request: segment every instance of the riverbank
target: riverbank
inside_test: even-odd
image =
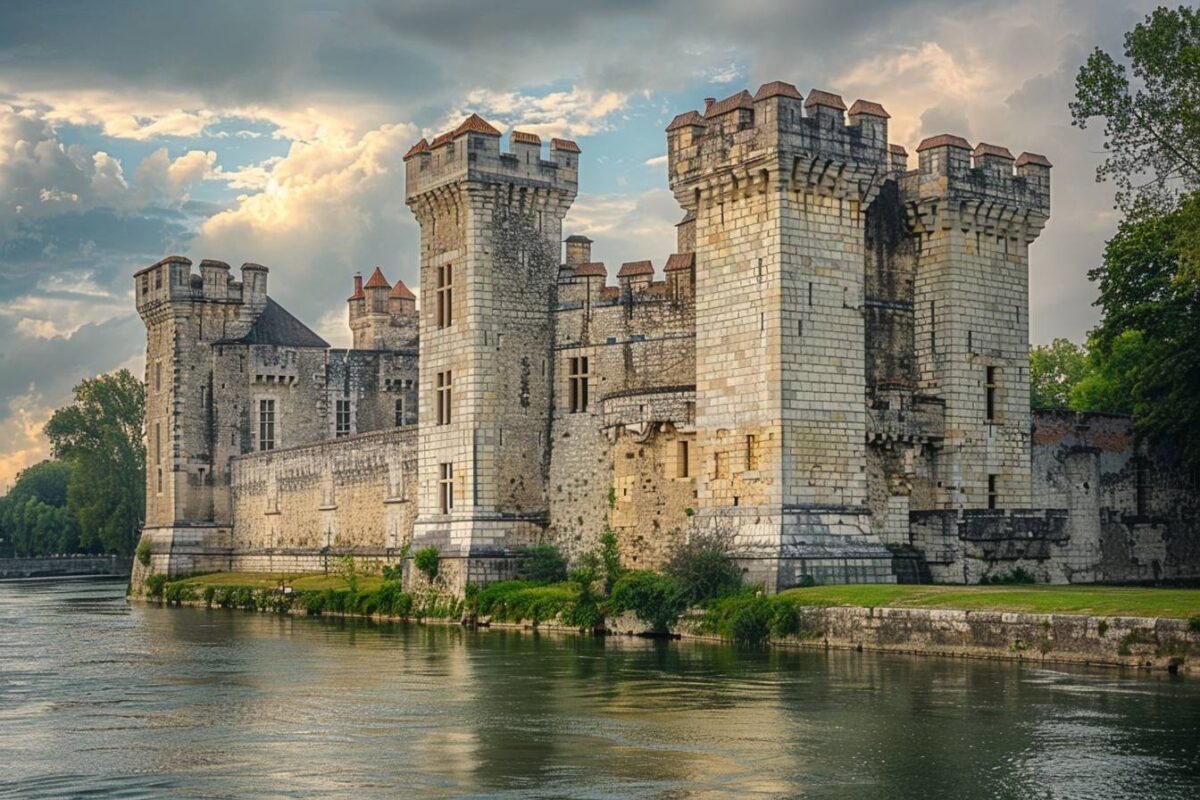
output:
[[[514,585],[502,603],[450,597],[431,587],[412,593],[402,592],[396,583],[374,576],[360,576],[352,590],[339,575],[280,575],[224,573],[158,583],[145,599],[169,604],[229,608],[301,615],[323,615],[544,631],[673,636],[701,640],[1035,662],[1084,664],[1167,670],[1173,673],[1200,673],[1200,589],[1081,586],[917,586],[875,585],[809,587],[766,597],[747,591],[686,612],[673,625],[656,629],[632,611],[597,616],[579,613],[564,585]]]
[[[63,555],[20,558],[0,558],[0,580],[68,576],[107,576],[122,577],[127,576],[131,573],[132,559],[121,559],[114,555],[91,556],[87,555]]]

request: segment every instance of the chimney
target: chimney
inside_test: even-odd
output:
[[[354,291],[351,299],[355,299],[363,295],[363,278],[360,272],[354,275]]]
[[[584,236],[576,234],[566,238],[566,245],[565,264],[570,267],[574,268],[582,264],[591,262],[591,249],[592,241]]]
[[[704,98],[705,109],[706,113],[715,103],[717,99],[711,97]]]

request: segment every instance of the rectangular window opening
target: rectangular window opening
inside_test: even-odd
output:
[[[679,440],[677,444],[677,478],[686,478],[690,477],[689,450],[689,440]]]
[[[985,408],[986,421],[990,423],[996,422],[996,401],[997,379],[997,368],[990,366],[986,368],[985,399],[986,410]]]
[[[589,399],[589,358],[585,356],[571,357],[568,362],[568,370],[569,408],[571,414],[588,411]]]
[[[987,505],[988,509],[998,509],[998,476],[995,474],[988,474],[988,484]]]
[[[395,426],[399,427],[405,425],[405,406],[403,398],[397,398],[394,403],[394,412]]]
[[[259,405],[259,451],[271,450],[275,448],[275,436],[276,408],[274,399],[261,399]]]
[[[336,402],[336,424],[335,433],[336,437],[342,437],[350,435],[352,431],[351,420],[351,401],[348,399],[338,399]]]
[[[451,423],[452,397],[452,371],[437,372],[436,381],[436,419],[438,425],[446,425]]]
[[[439,469],[438,490],[440,512],[443,514],[449,514],[453,509],[453,467],[452,463],[439,463]]]
[[[438,328],[447,328],[453,323],[453,280],[452,265],[446,264],[438,268],[437,273],[436,300],[436,319]]]

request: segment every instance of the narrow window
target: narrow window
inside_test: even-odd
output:
[[[998,508],[998,476],[995,474],[988,474],[988,484],[987,505],[988,509],[994,509]]]
[[[752,471],[758,469],[757,456],[756,436],[751,434],[745,437],[745,470]]]
[[[141,294],[144,296],[149,293],[149,275],[142,275],[140,280],[141,290]]]
[[[157,467],[157,493],[160,494],[163,492],[163,471],[161,467]]]
[[[447,264],[438,268],[437,277],[436,306],[437,328],[448,328],[453,322],[453,308],[452,265]]]
[[[725,467],[723,453],[719,452],[714,452],[714,470],[713,477],[716,479],[720,479],[725,477],[724,472]]]
[[[154,387],[156,392],[161,390],[161,362],[156,361],[154,365]]]
[[[968,353],[974,353],[973,340],[973,331],[969,330],[968,333]]]
[[[986,368],[986,382],[985,386],[986,398],[986,419],[988,423],[996,423],[996,400],[997,378],[997,368],[990,366]]]
[[[814,292],[813,283],[809,281],[808,286],[808,305],[811,306],[813,305],[814,296]]]
[[[930,349],[931,353],[936,354],[937,350],[936,321],[936,301],[930,300],[930,307],[929,328],[930,332]]]
[[[156,464],[161,463],[161,424],[156,422],[155,424],[154,447],[155,456],[154,460]]]
[[[443,514],[449,514],[453,509],[453,467],[452,463],[440,463],[439,468],[438,491],[440,512]]]
[[[570,357],[568,366],[569,378],[569,408],[571,413],[575,413],[587,411],[589,402],[589,357]]]
[[[436,381],[436,417],[438,425],[446,425],[451,423],[452,391],[452,371],[437,372]]]
[[[336,402],[336,426],[335,431],[336,437],[343,437],[351,434],[351,401],[348,399],[338,399]]]
[[[274,399],[261,399],[259,405],[259,450],[264,451],[275,449],[275,422],[276,408]]]
[[[395,421],[394,423],[397,427],[405,425],[404,416],[404,398],[396,398],[394,405]]]
[[[690,477],[689,440],[679,440],[677,443],[677,478],[686,478]]]
[[[156,270],[155,271],[155,289],[162,289],[162,275],[163,269],[161,268]]]

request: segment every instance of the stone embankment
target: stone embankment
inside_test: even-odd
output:
[[[1158,669],[1200,675],[1200,619],[1045,614],[929,609],[842,607],[805,607],[800,610],[800,634],[770,640],[773,645],[834,648],[929,655],[1027,661],[1043,663],[1071,663]],[[685,638],[714,639],[704,632],[697,618],[682,619],[678,633]]]
[[[24,558],[0,558],[0,580],[40,577],[73,576],[129,576],[131,567],[131,559],[121,559],[114,555],[108,556],[55,556]]]

